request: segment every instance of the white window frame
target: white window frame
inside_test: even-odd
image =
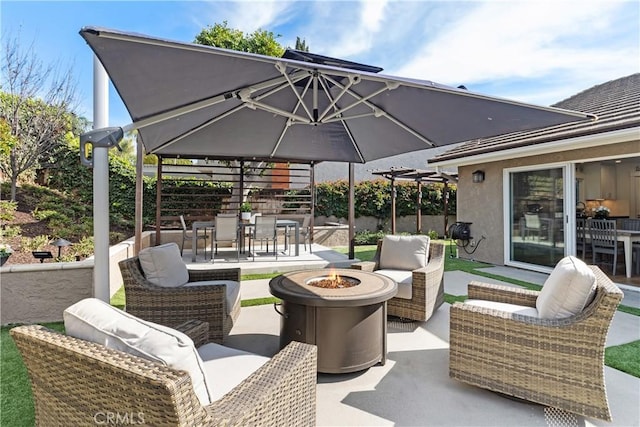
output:
[[[512,227],[511,208],[511,188],[510,175],[513,173],[547,169],[562,168],[564,203],[563,201],[564,219],[564,255],[572,254],[576,253],[575,237],[576,227],[575,210],[576,206],[575,177],[575,162],[559,162],[516,167],[503,169],[503,239],[504,257],[503,261],[504,265],[519,268],[546,273],[552,272],[552,267],[543,266],[511,260],[511,231]]]

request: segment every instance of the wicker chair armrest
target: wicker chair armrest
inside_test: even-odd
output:
[[[434,281],[432,280],[439,282],[442,277],[444,270],[442,265],[438,265],[438,263],[430,263],[426,265],[427,266],[412,271],[412,277],[414,284],[417,278],[422,278],[424,282],[428,279]]]
[[[112,409],[144,414],[145,425],[205,425],[210,419],[193,390],[191,379],[186,371],[172,369],[166,365],[106,347],[100,344],[71,337],[38,325],[16,327],[10,332],[19,349],[30,374],[36,409],[36,419],[39,425],[95,425],[95,413]],[[62,402],[66,404],[64,411],[52,411]]]
[[[203,345],[209,341],[209,326],[208,322],[204,322],[199,320],[194,319],[185,322],[175,327],[175,329],[183,333],[193,340],[195,347],[199,347]]]
[[[162,305],[170,304],[174,304],[180,307],[184,304],[189,304],[200,303],[208,301],[214,304],[221,304],[225,298],[226,292],[224,284],[215,284],[213,285],[190,286],[172,287],[162,287],[156,286],[146,289],[145,292],[150,300],[161,298],[158,302]]]
[[[205,281],[222,280],[230,280],[240,282],[241,278],[241,268],[225,268],[223,269],[189,269],[189,282]]]
[[[316,346],[293,341],[277,354],[273,358],[226,395],[206,408],[215,425],[243,426],[248,425],[288,425],[302,426],[315,425],[317,366],[317,350]]]
[[[361,261],[363,262],[354,263],[349,266],[353,269],[361,270],[371,272],[373,272],[375,268],[377,263],[372,261]]]
[[[468,297],[471,299],[478,299],[512,304],[531,307],[535,307],[537,298],[540,292],[521,288],[502,285],[491,284],[473,281],[468,284]]]

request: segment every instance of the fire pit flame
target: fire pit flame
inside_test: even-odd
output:
[[[357,279],[352,277],[341,276],[332,268],[327,275],[323,276],[316,277],[308,280],[307,284],[315,287],[336,289],[343,288],[349,288],[357,285],[361,282]]]

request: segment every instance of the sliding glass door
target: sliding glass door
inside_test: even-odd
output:
[[[505,188],[509,189],[505,199],[505,217],[507,221],[505,229],[505,245],[506,250],[505,263],[513,265],[524,264],[538,266],[543,268],[552,267],[567,253],[566,212],[567,193],[573,193],[574,189],[566,190],[568,166],[558,166],[556,167],[505,171]]]

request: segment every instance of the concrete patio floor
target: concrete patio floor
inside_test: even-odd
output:
[[[388,326],[388,359],[384,366],[377,365],[361,372],[350,374],[318,374],[317,423],[321,426],[376,426],[380,425],[427,426],[640,426],[640,379],[605,366],[605,374],[608,396],[613,418],[612,423],[568,414],[561,420],[542,406],[513,399],[450,379],[448,375],[449,304],[444,303],[427,322],[405,324],[389,321]],[[280,319],[272,305],[244,307],[225,345],[272,357],[278,351]],[[231,261],[215,261],[216,265],[224,266],[239,265],[245,273],[261,271],[281,271],[308,268],[321,268],[322,263],[346,266],[349,262],[346,257],[327,248],[314,246],[314,255],[301,251],[301,257],[280,257],[262,261],[237,263],[235,258]],[[640,319],[636,316],[617,311],[608,335],[607,346],[617,345],[640,339]],[[445,272],[445,292],[454,295],[466,295],[466,286],[472,280],[513,285],[459,271]],[[495,274],[541,284],[546,280],[546,275],[507,267],[494,267],[487,270]],[[242,299],[270,296],[267,280],[243,281],[241,287]],[[626,288],[623,304],[638,307],[640,303],[640,293],[632,288]],[[208,263],[201,262],[189,266],[194,268],[211,267]]]

